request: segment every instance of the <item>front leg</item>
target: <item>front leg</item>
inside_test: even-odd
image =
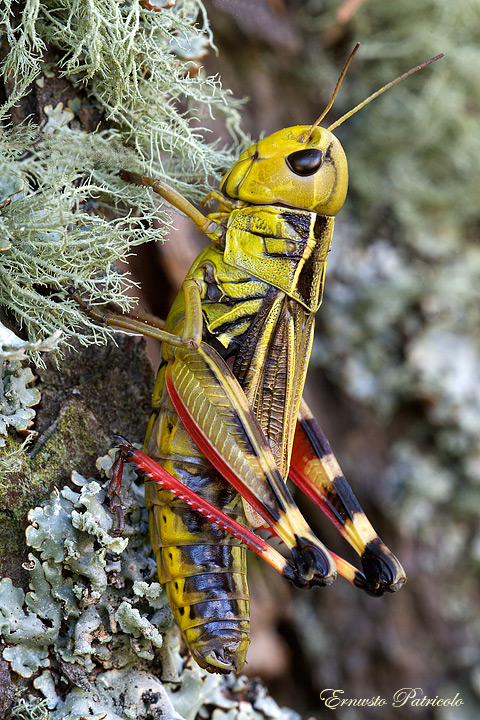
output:
[[[104,312],[92,306],[84,300],[78,289],[72,286],[68,288],[68,294],[77,304],[85,314],[99,324],[114,328],[125,333],[143,335],[175,347],[197,348],[201,338],[203,323],[201,313],[201,308],[198,301],[199,295],[196,280],[187,278],[182,285],[186,298],[192,298],[186,310],[185,315],[185,330],[181,336],[163,330],[166,322],[148,313],[138,313],[134,314],[113,312]]]

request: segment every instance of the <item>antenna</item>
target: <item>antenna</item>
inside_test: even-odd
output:
[[[371,95],[365,100],[352,109],[331,125],[327,129],[331,131],[340,125],[354,114],[380,95],[392,87],[411,75],[431,64],[444,56],[444,54],[442,53],[420,64],[401,75],[381,88]],[[317,123],[315,123],[310,131],[314,128]]]
[[[349,56],[343,68],[336,85],[330,100],[327,106],[321,114],[308,130],[299,137],[298,142],[308,142],[314,129],[323,119],[327,114],[331,108],[338,93],[341,84],[345,76],[349,66],[360,45],[358,41]]]

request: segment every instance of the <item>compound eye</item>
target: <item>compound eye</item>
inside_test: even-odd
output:
[[[286,160],[287,164],[294,173],[301,176],[307,176],[313,174],[322,166],[324,159],[324,152],[317,148],[311,148],[309,149],[301,150],[294,152],[287,156]]]

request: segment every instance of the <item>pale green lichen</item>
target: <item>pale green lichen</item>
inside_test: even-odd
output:
[[[49,670],[45,670],[34,680],[33,685],[45,698],[48,709],[53,710],[58,703],[58,698],[56,693],[55,684],[52,674]]]
[[[6,448],[9,429],[24,433],[31,427],[36,413],[33,407],[40,401],[40,393],[37,388],[28,387],[35,379],[31,369],[24,366],[28,353],[48,352],[57,349],[61,333],[59,330],[48,338],[33,343],[22,340],[0,322],[0,448]],[[12,472],[16,461],[25,448],[24,444],[2,450],[0,461],[0,479],[6,470]],[[25,443],[29,441],[31,435],[27,435]]]
[[[2,634],[7,644],[11,645],[4,656],[9,661],[13,655],[17,662],[21,662],[25,651],[29,659],[29,667],[33,670],[29,644],[46,652],[50,647],[67,662],[74,662],[90,669],[94,666],[94,658],[98,655],[105,661],[105,643],[110,640],[107,620],[123,602],[123,583],[119,582],[117,587],[111,588],[111,576],[120,570],[121,562],[127,563],[130,575],[139,580],[144,580],[142,570],[153,566],[144,553],[139,555],[137,540],[122,556],[122,561],[112,561],[112,555],[124,551],[128,543],[128,537],[119,538],[111,535],[112,518],[103,506],[104,492],[96,482],[84,484],[79,494],[66,487],[61,493],[53,491],[48,505],[29,511],[30,524],[26,533],[27,543],[37,554],[30,554],[30,592],[23,598],[21,590],[13,589],[7,578],[0,584],[2,595]],[[67,643],[59,634],[60,621],[71,625]],[[136,609],[130,605],[130,613],[136,617]],[[145,531],[146,523],[145,516],[140,524]],[[27,612],[22,611],[23,600],[27,608]],[[42,632],[37,626],[44,623]],[[79,475],[75,479],[85,482]],[[152,635],[158,632],[153,627]]]
[[[32,343],[22,340],[0,322],[0,447],[5,447],[8,430],[15,430],[19,432],[25,432],[31,427],[35,414],[33,407],[40,401],[40,393],[36,388],[28,387],[35,380],[31,369],[22,364],[27,358],[27,353],[56,350],[61,332],[58,331],[48,338]],[[11,460],[18,453],[9,451]],[[6,461],[4,456],[1,461]]]
[[[3,652],[4,659],[11,663],[13,670],[24,677],[29,677],[41,667],[46,667],[49,663],[47,657],[48,653],[46,645],[49,639],[45,632],[45,628],[42,618],[32,613],[24,611],[25,594],[21,589],[13,586],[10,578],[4,578],[0,583],[0,597],[1,605],[0,634],[9,645]],[[22,643],[22,650],[18,653],[17,648],[18,643]]]
[[[43,0],[27,0],[22,22],[15,26],[10,2],[6,3],[0,19],[6,29],[11,48],[5,63],[5,73],[14,72],[22,88],[42,71],[42,49],[49,44],[61,51],[60,72],[69,79],[88,84],[99,105],[125,127],[140,153],[157,163],[161,152],[151,153],[153,148],[169,153],[167,170],[172,171],[172,160],[183,163],[182,156],[190,160],[196,155],[196,165],[209,175],[226,157],[218,147],[216,154],[203,140],[199,129],[193,129],[189,121],[198,113],[211,112],[223,114],[232,128],[238,125],[238,114],[228,93],[222,90],[218,79],[201,76],[191,77],[188,73],[188,61],[201,56],[212,40],[204,8],[200,0],[180,0],[171,8],[158,13],[144,10],[136,0],[118,3],[101,0],[92,3]],[[186,117],[180,111],[178,105],[180,99],[191,103]]]
[[[20,431],[25,431],[32,425],[35,412],[31,407],[39,402],[40,394],[38,390],[27,386],[35,379],[29,367],[22,367],[21,361],[4,360],[0,367],[0,446],[5,445],[5,439],[1,437],[6,435],[8,427]]]
[[[16,703],[9,713],[11,718],[45,717],[51,720],[78,720],[82,717],[103,717],[107,720],[127,720],[140,717],[186,720],[213,715],[218,720],[297,720],[297,714],[277,706],[260,685],[252,702],[235,699],[235,693],[242,695],[246,679],[207,674],[189,659],[186,665],[175,637],[171,637],[172,619],[164,591],[155,579],[156,569],[146,538],[148,523],[142,490],[135,484],[136,472],[126,467],[121,493],[125,500],[126,526],[124,538],[111,535],[112,519],[103,506],[105,494],[97,482],[88,481],[75,472],[73,478],[80,492],[68,489],[53,492],[48,503],[31,511],[26,536],[31,552],[29,557],[30,589],[26,594],[5,577],[0,583],[0,633],[5,645],[3,656],[14,672],[26,678],[34,678],[33,686],[45,699],[40,703],[33,697]],[[99,459],[98,467],[108,471],[112,463],[112,454]],[[55,660],[55,674],[50,668]],[[157,676],[161,668],[162,683]]]
[[[15,200],[2,208],[0,246],[6,249],[0,260],[0,301],[18,319],[32,342],[62,328],[64,343],[74,334],[82,343],[97,342],[110,332],[86,319],[65,293],[70,285],[80,287],[86,296],[116,302],[125,309],[132,301],[123,294],[130,280],[112,269],[116,260],[125,260],[134,245],[153,239],[161,239],[168,221],[145,190],[128,186],[117,176],[121,167],[139,168],[173,183],[177,189],[197,199],[207,193],[209,178],[215,178],[232,160],[231,151],[205,139],[206,130],[198,120],[211,114],[222,115],[233,133],[238,127],[239,115],[234,101],[215,78],[189,75],[190,61],[212,42],[203,6],[198,0],[180,0],[170,9],[157,13],[142,9],[137,0],[121,3],[99,0],[94,3],[27,0],[18,24],[9,1],[0,10],[0,24],[9,39],[10,49],[3,67],[4,78],[10,74],[16,79],[16,90],[3,107],[3,115],[42,71],[47,79],[57,72],[78,88],[86,84],[95,112],[109,121],[110,130],[85,134],[71,125],[82,106],[77,97],[68,107],[46,105],[44,111],[49,118],[41,131],[32,124],[5,131],[0,140],[0,163],[7,180],[0,198]],[[59,52],[58,65],[44,65],[41,54],[47,45]],[[131,213],[134,208],[146,220],[141,227]],[[78,334],[78,325],[87,325],[89,333]],[[112,211],[121,216],[112,220]],[[162,227],[153,227],[154,218]]]
[[[46,698],[41,699],[32,697],[31,699],[21,698],[13,704],[9,711],[9,714],[12,720],[50,720],[50,715],[48,707],[48,702]]]
[[[61,331],[57,331],[49,337],[34,343],[23,340],[0,322],[0,358],[4,360],[27,360],[30,354],[36,352],[50,352],[58,349],[58,343],[61,335]]]
[[[128,303],[121,295],[128,281],[113,268],[114,261],[126,258],[130,247],[158,234],[158,230],[140,230],[135,218],[127,216],[111,222],[90,213],[85,204],[89,202],[100,208],[102,200],[121,203],[122,194],[132,197],[132,191],[123,189],[117,166],[124,164],[120,146],[102,135],[94,138],[78,131],[72,132],[64,128],[34,144],[32,152],[22,159],[20,155],[28,143],[15,132],[9,136],[19,142],[15,153],[11,146],[6,150],[8,135],[0,141],[10,162],[23,174],[26,186],[21,196],[2,209],[5,236],[12,248],[1,254],[0,299],[20,321],[32,342],[62,329],[64,341],[77,332],[78,325],[88,324],[91,328],[91,337],[80,335],[84,342],[99,340],[105,332],[83,318],[75,304],[67,300],[66,290],[71,286],[83,287],[89,295],[102,294],[106,300],[118,300],[124,308]],[[154,214],[153,202],[144,195],[143,202],[147,217]],[[86,159],[90,159],[89,178],[84,177],[83,167]],[[57,291],[47,294],[41,290],[47,287]]]
[[[75,113],[68,108],[64,109],[63,107],[63,103],[59,102],[54,108],[50,105],[44,106],[43,110],[49,119],[42,129],[46,134],[52,134],[57,130],[69,124],[74,119]]]

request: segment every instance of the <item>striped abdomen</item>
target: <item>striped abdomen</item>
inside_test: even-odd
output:
[[[211,246],[200,255],[188,275],[199,280],[202,288],[203,340],[214,348],[233,369],[268,439],[282,476],[287,476],[295,427],[311,346],[314,312],[318,305],[329,238],[319,231],[319,237],[315,238],[316,219],[311,213],[265,208],[257,214],[249,208],[232,213],[225,249]],[[244,547],[230,535],[212,527],[210,522],[172,496],[147,483],[147,506],[151,509],[150,522],[152,543],[156,554],[160,580],[165,584],[171,606],[189,649],[199,664],[214,673],[242,669],[249,640],[249,608]],[[147,432],[146,452],[172,474],[214,505],[244,524],[245,520],[242,498],[215,470],[189,437],[173,408],[164,384],[165,366],[175,351],[171,347],[162,346],[163,360],[153,397],[154,412]],[[256,243],[249,245],[250,261],[254,250],[270,262],[283,263],[279,269],[279,281],[275,286],[226,261],[227,250],[232,256],[231,261],[237,263],[235,241],[241,238],[247,245],[252,238]],[[169,315],[165,330],[181,335],[185,311],[183,293],[179,293]],[[292,295],[282,290],[287,269],[291,280]],[[317,247],[317,238],[327,247]]]
[[[146,486],[147,506],[150,510],[150,527],[152,543],[157,560],[159,579],[165,585],[171,608],[191,653],[200,666],[214,672],[239,671],[244,663],[250,635],[249,606],[246,568],[245,547],[231,535],[213,526],[210,521],[170,494],[147,482]],[[245,522],[241,497],[215,470],[192,442],[176,415],[165,390],[162,394],[161,403],[147,447],[148,454],[158,460],[164,468],[207,500],[240,522]]]

